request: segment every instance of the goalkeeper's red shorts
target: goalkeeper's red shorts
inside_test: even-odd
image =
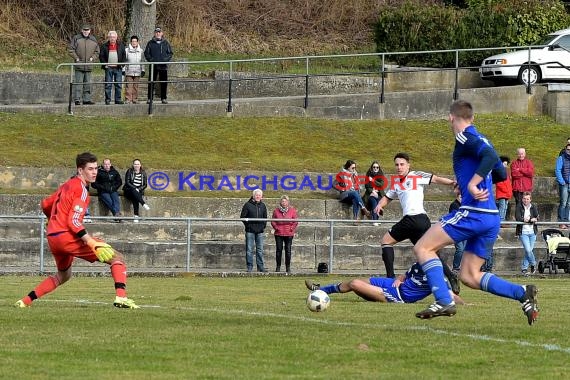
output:
[[[57,269],[63,271],[68,269],[72,264],[75,257],[77,257],[92,263],[98,261],[97,257],[90,247],[84,243],[82,239],[78,238],[73,234],[69,232],[62,232],[47,236],[48,244],[55,260]],[[93,238],[98,241],[102,242],[104,241],[98,238]]]

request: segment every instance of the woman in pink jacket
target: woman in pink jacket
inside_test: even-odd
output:
[[[297,229],[298,222],[294,221],[272,221],[271,224],[274,231],[276,246],[276,272],[280,272],[283,248],[285,245],[285,258],[286,272],[291,273],[290,261],[291,263],[291,249],[293,237]],[[289,205],[289,198],[287,195],[283,195],[280,200],[280,205],[273,211],[272,218],[275,219],[297,219],[297,210]]]

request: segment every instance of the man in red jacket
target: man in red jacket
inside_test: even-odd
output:
[[[511,165],[512,188],[514,197],[517,204],[521,203],[522,196],[524,192],[532,192],[533,188],[534,166],[531,160],[526,158],[526,152],[525,148],[517,148],[517,159]]]
[[[505,221],[510,199],[511,199],[513,195],[513,191],[511,182],[511,178],[507,169],[507,180],[496,183],[496,202],[500,217],[501,221]],[[501,156],[500,159],[506,169],[510,162],[510,158],[506,156]]]

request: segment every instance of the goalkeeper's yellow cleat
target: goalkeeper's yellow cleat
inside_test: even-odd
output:
[[[137,305],[136,305],[134,301],[126,297],[122,297],[116,296],[115,300],[113,304],[116,307],[121,308],[138,309],[141,308]]]
[[[24,300],[18,300],[13,306],[17,308],[25,308],[30,306],[32,305],[27,305],[22,301]]]

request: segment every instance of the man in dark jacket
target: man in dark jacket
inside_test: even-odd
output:
[[[118,41],[118,36],[116,31],[108,31],[108,41],[101,45],[99,59],[105,72],[105,104],[108,105],[111,103],[111,96],[113,85],[115,90],[114,97],[115,104],[124,104],[121,98],[122,86],[122,63],[127,62],[125,47],[121,41]]]
[[[82,27],[81,32],[73,37],[70,43],[69,52],[75,63],[93,63],[99,57],[99,46],[95,37],[91,35],[91,26],[85,23]],[[80,105],[82,99],[84,105],[89,105],[94,104],[91,95],[91,74],[93,66],[89,65],[78,65],[74,67],[74,99],[75,105]]]
[[[265,272],[263,254],[264,232],[267,222],[265,221],[249,221],[248,218],[267,218],[267,210],[266,205],[262,202],[263,192],[259,189],[254,189],[252,196],[243,206],[240,216],[245,227],[246,241],[246,257],[247,271],[252,273],[253,267],[253,251],[255,245],[256,257],[256,263],[258,272]]]
[[[173,52],[170,44],[163,36],[163,32],[160,27],[156,27],[154,31],[154,37],[147,43],[144,54],[145,58],[147,62],[170,62],[173,56]],[[153,66],[153,76],[149,76],[149,80],[156,81],[160,81],[160,96],[163,104],[167,104],[167,92],[168,70],[168,65],[164,64],[158,64]],[[147,103],[150,103],[153,88],[150,84],[148,87],[148,99]]]
[[[121,208],[118,192],[122,184],[122,180],[119,173],[111,164],[111,160],[107,158],[103,161],[103,165],[99,167],[96,179],[92,184],[92,187],[97,190],[99,198],[112,213],[115,216],[121,216],[120,210]],[[117,219],[115,220],[118,222],[121,220]]]

